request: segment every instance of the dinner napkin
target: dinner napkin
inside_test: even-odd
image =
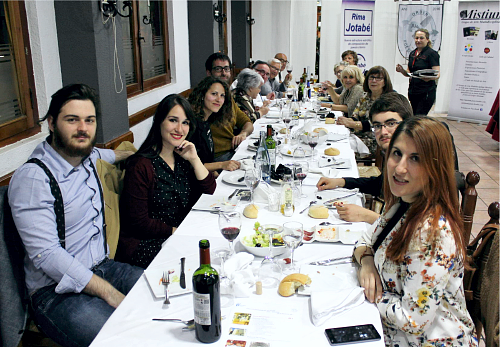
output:
[[[254,160],[252,159],[243,159],[239,161],[241,165],[240,164],[240,169],[246,171],[254,168]]]
[[[276,190],[267,183],[266,182],[261,180],[257,188],[254,192],[254,200],[258,202],[268,202],[268,195],[272,192],[276,192]]]
[[[320,326],[329,318],[334,315],[361,305],[365,301],[364,288],[356,286],[357,287],[334,291],[313,291],[311,294],[311,313],[313,324],[316,326]]]
[[[334,168],[328,168],[310,167],[309,170],[310,173],[319,174],[323,176],[323,177],[332,178],[336,177],[337,174],[337,170]]]
[[[352,150],[360,154],[370,154],[370,152],[367,146],[362,142],[360,138],[355,135],[351,133],[349,139],[350,145]]]
[[[251,293],[251,288],[255,283],[255,279],[250,265],[254,259],[253,255],[245,252],[241,252],[235,254],[225,262],[224,270],[226,275],[230,281],[230,287],[221,286],[221,294],[225,294],[231,292],[233,293],[235,297],[249,297]]]

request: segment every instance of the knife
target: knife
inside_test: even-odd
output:
[[[185,274],[184,269],[185,261],[185,257],[181,258],[181,265],[180,282],[180,286],[182,289],[186,289]]]
[[[352,256],[348,256],[346,257],[334,258],[316,261],[309,263],[309,265],[315,265],[326,266],[331,265],[348,263],[352,262]]]
[[[333,198],[324,202],[325,205],[328,205],[335,201],[343,199],[358,194],[357,192],[349,194],[339,197],[335,198]]]

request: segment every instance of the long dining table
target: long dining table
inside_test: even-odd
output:
[[[196,340],[194,330],[185,329],[183,324],[175,322],[153,321],[152,318],[174,318],[188,320],[193,318],[192,294],[188,290],[179,295],[171,292],[169,305],[164,305],[160,280],[162,272],[171,269],[179,270],[181,257],[186,258],[186,268],[188,287],[192,279],[191,274],[199,266],[199,252],[198,243],[200,239],[209,239],[212,249],[227,247],[228,242],[220,233],[217,214],[201,211],[192,210],[176,231],[165,243],[162,249],[136,284],[106,323],[91,345],[92,347],[107,346],[189,346],[200,343]],[[330,346],[323,330],[329,328],[368,324],[373,324],[382,338],[376,341],[353,344],[367,347],[384,345],[380,315],[375,305],[365,301],[360,305],[332,316],[319,326],[313,324],[311,316],[311,295],[295,294],[289,297],[280,296],[276,288],[264,288],[262,295],[256,295],[255,286],[249,285],[248,297],[236,297],[232,306],[222,309],[222,336],[215,346]],[[308,266],[311,261],[351,256],[355,239],[370,226],[364,223],[353,223],[345,226],[339,225],[339,229],[350,235],[350,239],[344,242],[317,242],[305,243],[295,250],[294,260],[300,272],[309,274],[312,280],[309,292],[316,290],[334,290],[357,285],[355,264],[349,263],[327,266]],[[235,249],[238,253],[246,251],[241,242],[243,236],[252,234],[256,220],[261,224],[272,223],[280,225],[288,221],[300,221],[306,230],[310,230],[325,220],[310,218],[307,213],[299,213],[315,200],[319,203],[332,197],[345,195],[347,190],[337,190],[318,192],[315,186],[321,174],[310,173],[304,181],[303,192],[306,196],[298,200],[293,217],[285,217],[279,212],[269,212],[264,192],[257,188],[254,201],[259,208],[257,220],[243,217],[240,236],[235,240]],[[327,147],[336,147],[340,152],[336,160],[345,162],[342,168],[327,167],[329,176],[344,177],[359,177],[354,154],[345,135],[341,141],[342,134],[348,135],[349,131],[343,126],[328,124],[320,120],[304,119],[294,129],[298,132],[306,122],[315,122],[307,126],[326,128],[330,134],[338,134],[335,140],[327,141],[316,146],[319,158]],[[258,134],[269,124],[278,129],[282,126],[277,118],[271,116],[255,122],[253,134],[240,144],[233,158],[238,161],[256,154],[252,145],[258,140]],[[244,176],[244,170],[223,171],[217,179],[217,188],[213,197],[227,197],[238,188],[246,188],[243,183],[234,180],[236,175]],[[280,146],[281,155],[277,155],[277,163],[292,163],[293,157],[289,154],[287,144]],[[262,258],[256,256],[250,266],[253,273],[257,273]],[[341,222],[335,210],[330,209],[328,221],[332,223]],[[350,198],[350,202],[362,204],[362,198],[360,193]],[[248,202],[240,201],[235,210],[242,212]],[[235,326],[237,314],[240,319],[246,318],[245,323]],[[271,183],[271,187],[279,191],[279,184]],[[289,251],[277,257],[289,257]],[[313,172],[318,164],[314,162],[311,166]],[[212,261],[218,269],[217,258]],[[307,144],[302,143],[303,148],[308,148]]]

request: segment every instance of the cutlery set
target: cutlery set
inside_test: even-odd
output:
[[[165,299],[163,303],[165,305],[169,305],[170,301],[168,297],[168,287],[170,283],[170,271],[164,271],[162,277],[161,282],[165,287]],[[185,265],[185,259],[184,257],[180,259],[181,263],[180,283],[180,287],[183,289],[187,288],[186,287],[185,273],[184,269]]]

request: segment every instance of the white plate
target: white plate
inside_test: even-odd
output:
[[[192,275],[199,265],[194,262],[189,262],[186,258],[185,269],[186,288],[182,289],[179,282],[180,278],[180,260],[176,263],[171,263],[165,264],[162,268],[150,269],[146,269],[144,272],[146,279],[153,293],[156,298],[165,298],[165,286],[161,285],[161,281],[164,271],[171,271],[170,276],[170,282],[168,289],[169,296],[175,296],[192,292]]]
[[[331,227],[335,227],[336,231],[336,234],[334,238],[322,237],[318,230],[323,227],[318,225],[314,230],[311,240],[303,240],[304,243],[311,243],[315,241],[320,242],[332,243],[333,242],[341,242],[342,244],[353,245],[360,238],[363,231],[360,226],[354,225],[341,225],[329,226]],[[327,228],[326,226],[322,228]]]
[[[327,141],[340,141],[347,140],[349,136],[348,134],[329,133],[328,133],[327,137]]]
[[[246,185],[243,179],[241,182],[238,182],[238,178],[239,179],[245,175],[245,171],[241,170],[237,170],[235,171],[229,172],[223,176],[222,177],[222,181],[229,184],[241,186],[246,186]]]
[[[295,148],[286,147],[282,147],[280,151],[281,151],[281,154],[286,156],[293,157],[293,152]],[[311,156],[312,153],[310,149],[306,148],[304,148],[305,153],[305,157]],[[288,153],[289,150],[292,153]]]
[[[339,290],[357,287],[359,284],[356,275],[356,267],[352,264],[343,264],[339,265],[322,266],[306,265],[302,265],[300,268],[300,273],[308,275],[311,279],[311,285],[298,288],[298,294],[303,295],[311,295],[312,291],[326,291],[335,288],[335,290]]]
[[[316,193],[317,196],[321,196],[322,199],[318,200],[318,204],[320,202],[324,204],[328,200],[336,198],[345,196],[351,194],[356,193],[356,190],[352,191],[332,189],[333,190],[328,190],[320,191]],[[357,204],[361,205],[361,193],[337,200],[338,202],[342,202],[345,204]]]
[[[232,210],[236,207],[236,205],[228,201],[227,196],[223,195],[216,195],[202,194],[199,199],[193,207],[193,209],[210,211],[223,210],[225,211]]]

